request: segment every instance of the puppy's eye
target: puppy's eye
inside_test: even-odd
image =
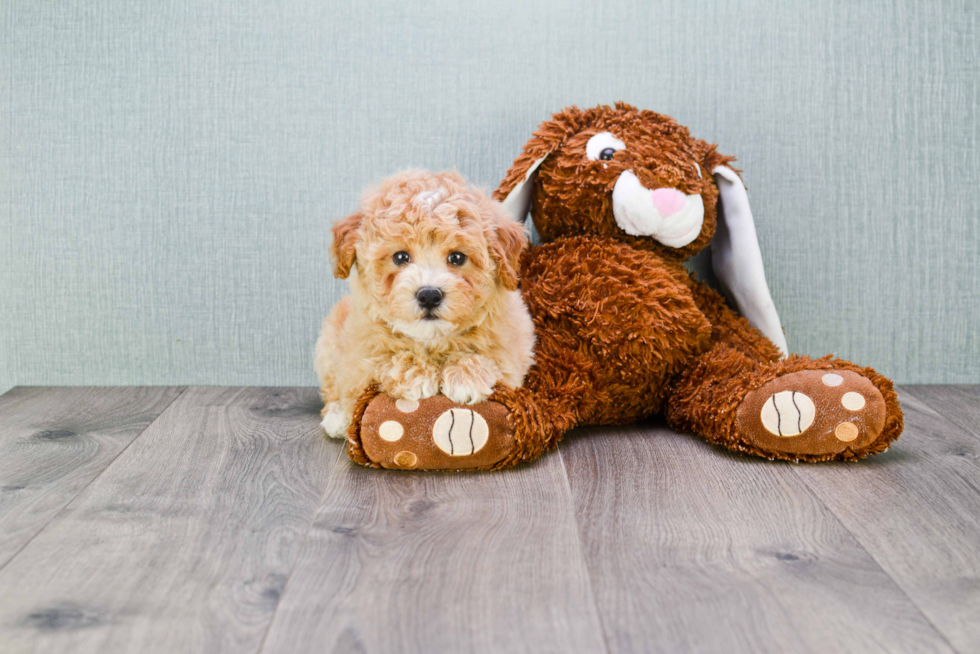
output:
[[[590,161],[603,160],[607,161],[613,159],[616,151],[625,149],[625,144],[619,139],[609,132],[602,132],[592,136],[586,144],[586,156]]]
[[[451,252],[448,257],[448,261],[451,265],[459,267],[465,264],[466,260],[466,255],[460,252]]]
[[[399,266],[406,265],[411,261],[411,257],[407,252],[403,251],[399,251],[394,254],[392,258],[394,263]]]

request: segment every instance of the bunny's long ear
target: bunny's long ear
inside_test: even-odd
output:
[[[503,206],[516,222],[524,223],[531,206],[533,189],[533,179],[538,169],[547,157],[546,155],[534,161],[527,170],[523,179],[517,182],[501,202]]]
[[[534,176],[549,154],[558,149],[568,136],[578,131],[586,124],[589,114],[572,105],[553,115],[551,119],[542,123],[525,145],[521,154],[515,161],[493,195],[494,199],[502,202],[510,214],[519,222],[524,223],[532,202]]]
[[[719,190],[719,210],[716,231],[711,243],[712,263],[715,274],[725,291],[735,303],[740,313],[776,345],[784,357],[788,354],[787,343],[765,276],[761,252],[745,187],[736,173],[728,166],[717,166],[712,171]]]

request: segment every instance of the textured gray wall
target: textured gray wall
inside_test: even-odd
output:
[[[327,255],[329,222],[349,212],[365,184],[405,167],[455,168],[478,184],[495,186],[537,123],[567,104],[586,106],[620,99],[672,115],[740,160],[753,204],[773,292],[792,349],[813,354],[833,353],[875,366],[902,382],[980,382],[980,157],[977,152],[980,60],[976,0],[755,2],[485,2],[466,7],[413,0],[372,3],[165,0],[150,2],[1,0],[0,13],[0,384],[313,384],[310,354],[320,320],[345,287],[331,278]]]

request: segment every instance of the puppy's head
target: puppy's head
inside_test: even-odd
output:
[[[352,290],[372,318],[416,340],[424,341],[457,333],[479,323],[505,290],[517,289],[519,256],[528,243],[525,231],[499,204],[466,183],[458,174],[406,171],[388,179],[363,197],[359,211],[334,225],[331,252],[335,262],[334,273],[337,278],[350,278]]]

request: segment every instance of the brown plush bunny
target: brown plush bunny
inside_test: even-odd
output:
[[[620,104],[583,110],[571,106],[544,123],[528,142],[494,195],[522,221],[529,211],[543,243],[525,252],[521,272],[523,293],[534,320],[537,338],[536,361],[522,389],[498,388],[489,401],[469,406],[456,405],[440,395],[426,400],[410,413],[400,411],[392,400],[373,389],[361,397],[348,436],[349,454],[361,464],[404,469],[491,469],[537,458],[574,426],[625,423],[662,412],[672,427],[744,453],[787,460],[855,460],[886,450],[902,431],[903,418],[891,381],[873,371],[840,359],[787,356],[786,342],[765,279],[759,247],[745,189],[729,158],[666,116]],[[687,273],[681,263],[710,244],[715,274],[739,311],[734,311],[720,295]],[[404,427],[397,442],[380,438],[380,425],[394,420]]]

